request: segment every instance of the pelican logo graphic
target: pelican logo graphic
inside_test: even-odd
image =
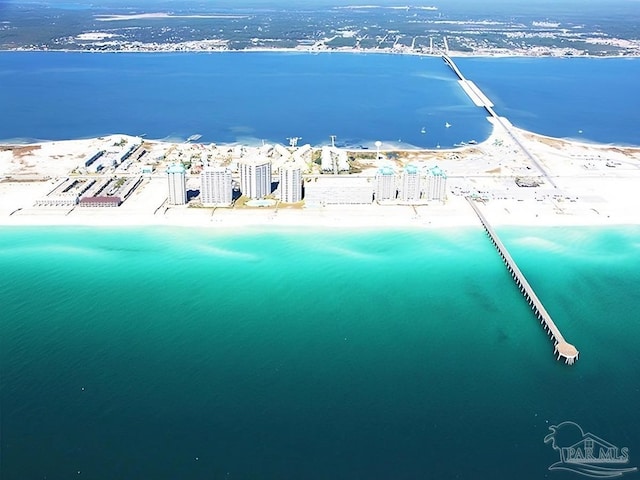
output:
[[[587,476],[598,478],[606,478],[619,477],[626,473],[637,471],[637,467],[621,467],[629,463],[629,453],[626,447],[620,448],[590,433],[585,433],[579,425],[573,422],[566,421],[549,427],[550,432],[544,439],[544,443],[551,443],[553,449],[559,452],[560,460],[549,467],[549,470],[566,470]]]

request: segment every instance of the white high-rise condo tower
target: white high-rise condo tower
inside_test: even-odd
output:
[[[280,196],[280,200],[285,203],[295,203],[302,200],[302,169],[294,164],[285,164],[280,169],[280,180],[279,184]]]
[[[390,166],[386,166],[379,169],[376,175],[376,185],[375,198],[377,202],[395,200],[397,192],[396,189],[396,178],[394,170]]]
[[[253,199],[260,199],[265,197],[271,193],[271,164],[270,160],[259,157],[244,160],[239,163],[240,175],[240,188],[243,195]]]
[[[222,167],[205,167],[201,173],[201,188],[200,192],[201,202],[204,206],[229,206],[232,202],[232,173],[228,168]]]
[[[444,201],[446,198],[446,190],[447,176],[443,170],[437,166],[435,166],[428,171],[427,178],[427,182],[425,194],[425,198],[429,200],[435,200]]]
[[[179,164],[171,164],[166,170],[168,181],[168,203],[172,205],[184,205],[187,201],[186,178],[186,171],[184,165],[177,163]]]
[[[399,197],[404,202],[419,201],[421,196],[420,183],[420,171],[415,165],[407,165],[402,174],[400,185]]]

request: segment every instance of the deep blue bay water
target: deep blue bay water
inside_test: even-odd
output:
[[[201,141],[259,143],[263,140],[286,143],[288,137],[301,136],[303,143],[328,144],[330,135],[338,135],[338,143],[350,145],[371,144],[379,140],[407,147],[413,145],[424,147],[449,146],[461,141],[486,139],[490,130],[484,114],[470,103],[441,59],[378,55],[268,53],[162,54],[105,54],[30,52],[0,52],[0,76],[4,87],[0,93],[2,109],[13,113],[12,119],[0,122],[0,138],[28,138],[60,139],[97,136],[110,133],[146,134],[150,138],[185,138],[196,133],[203,135]],[[455,125],[456,129],[445,129],[445,122]],[[420,133],[424,126],[428,133]]]
[[[559,456],[543,439],[551,425],[570,420],[619,447],[628,447],[632,465],[640,465],[640,365],[638,308],[640,304],[640,228],[503,228],[500,234],[568,340],[580,347],[582,357],[572,368],[553,360],[552,345],[529,310],[480,227],[434,231],[344,231],[247,230],[234,233],[192,229],[40,228],[0,228],[0,336],[2,459],[0,476],[4,479],[44,478],[267,479],[577,478],[576,474],[546,470]]]
[[[494,58],[467,58],[456,59],[458,65],[468,78],[473,80],[493,102],[498,113],[510,119],[516,126],[545,135],[593,142],[640,146],[639,116],[640,97],[637,93],[637,86],[640,79],[640,59],[636,58]]]
[[[112,133],[143,134],[150,138],[184,139],[193,134],[201,134],[203,142],[259,144],[263,140],[287,144],[288,137],[302,137],[302,142],[316,145],[329,143],[329,135],[337,135],[339,144],[371,146],[377,139],[398,147],[448,148],[459,142],[485,139],[491,130],[484,111],[474,106],[459,86],[453,73],[440,58],[376,54],[325,53],[321,54],[248,52],[204,53],[128,53],[0,52],[0,111],[11,113],[0,118],[0,139],[38,139],[51,140],[93,137]],[[508,117],[515,125],[543,134],[605,143],[640,144],[636,126],[640,97],[635,93],[640,67],[639,59],[460,58],[461,70],[481,87],[495,103],[497,112]]]

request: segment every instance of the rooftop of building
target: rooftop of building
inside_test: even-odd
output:
[[[180,163],[175,163],[168,166],[166,172],[169,174],[182,174],[186,173],[186,170],[184,166]]]
[[[222,166],[206,166],[204,167],[203,168],[202,173],[211,172],[227,172],[231,173],[231,171],[228,167]]]
[[[395,173],[392,167],[388,166],[384,166],[379,168],[377,173],[381,175],[394,175]]]
[[[120,197],[110,196],[97,196],[95,197],[84,197],[80,199],[79,203],[83,204],[86,203],[111,203],[120,204],[122,200]]]
[[[306,187],[337,187],[344,188],[348,186],[352,187],[365,186],[372,187],[371,178],[359,176],[343,175],[322,175],[309,180],[305,184]]]
[[[299,170],[307,169],[306,168],[306,164],[303,163],[298,161],[288,161],[281,165],[280,169],[284,171]]]
[[[245,157],[240,160],[239,159],[239,164],[250,165],[254,165],[259,166],[267,164],[271,164],[271,160],[262,156],[257,155],[255,156],[251,156]]]
[[[430,173],[435,176],[441,176],[446,177],[446,173],[438,166],[435,166],[429,170]]]

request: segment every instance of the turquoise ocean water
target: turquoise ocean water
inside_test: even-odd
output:
[[[631,464],[640,465],[640,353],[636,345],[640,334],[640,228],[599,228],[499,229],[502,237],[568,340],[582,350],[579,362],[572,368],[553,360],[552,345],[527,307],[480,227],[437,231],[247,230],[235,233],[188,229],[5,228],[0,230],[0,345],[3,479],[49,478],[259,479],[576,478],[576,474],[546,471],[559,455],[543,441],[550,425],[570,420],[615,445],[629,447]]]

